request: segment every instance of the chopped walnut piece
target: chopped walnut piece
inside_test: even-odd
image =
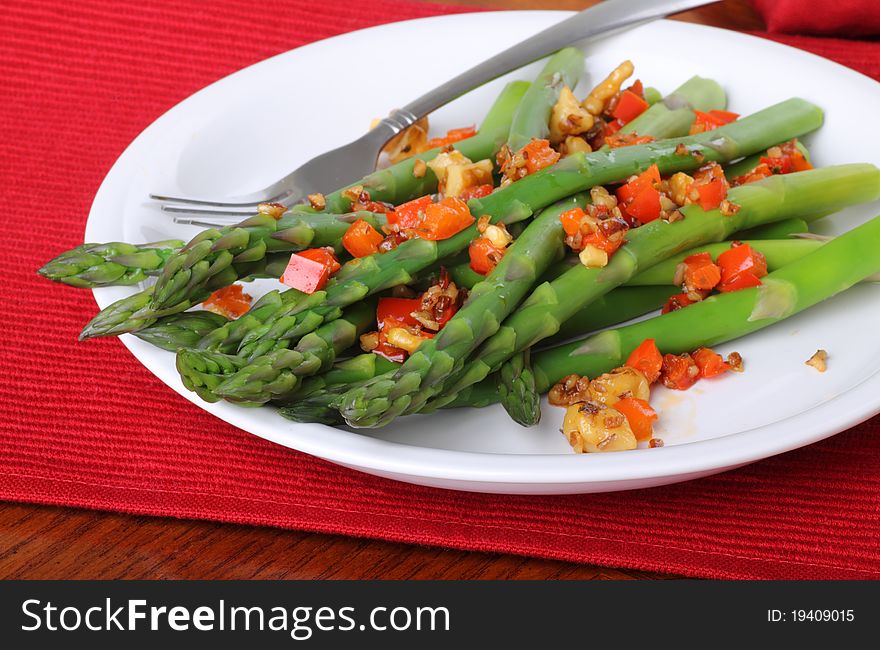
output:
[[[720,203],[720,212],[722,216],[732,216],[736,214],[740,211],[741,208],[742,207],[725,199]]]
[[[457,166],[469,165],[473,162],[457,150],[451,149],[448,151],[443,151],[426,164],[434,173],[438,180],[438,191],[445,194],[447,180],[450,168]]]
[[[634,67],[631,61],[625,60],[591,91],[587,98],[582,102],[582,106],[590,113],[595,116],[600,116],[605,109],[607,102],[619,92],[623,82],[632,75],[634,71]]]
[[[664,446],[664,442],[662,439],[658,438],[651,438],[649,442],[649,447],[652,448],[657,448],[662,447]]]
[[[361,348],[366,352],[371,352],[377,347],[379,342],[378,337],[379,335],[377,331],[373,331],[362,335],[359,338]]]
[[[726,362],[730,368],[731,371],[736,372],[744,372],[744,363],[741,355],[737,352],[732,352],[727,356]]]
[[[422,178],[425,176],[427,169],[427,165],[425,161],[421,159],[417,159],[414,163],[413,168],[413,176],[416,178]]]
[[[680,142],[676,147],[674,151],[675,154],[680,156],[689,155],[689,151],[686,145]]]
[[[311,207],[317,210],[322,210],[326,208],[326,200],[323,194],[319,193],[307,195],[307,198]]]
[[[556,406],[568,406],[580,402],[585,402],[590,399],[590,380],[587,376],[582,377],[576,374],[572,374],[565,377],[558,382],[550,389],[548,397],[550,404]]]
[[[593,149],[583,137],[573,136],[567,136],[563,142],[559,147],[559,152],[564,156],[566,156],[578,153],[590,153]]]
[[[281,218],[281,217],[287,210],[285,205],[279,203],[272,202],[268,203],[260,203],[257,207],[257,213],[267,215],[277,220]],[[313,205],[317,209],[323,209],[323,205],[319,208]],[[323,201],[323,195],[318,194],[321,198]],[[309,199],[311,203],[311,195]]]
[[[818,349],[805,363],[810,366],[811,366],[821,373],[825,372],[827,368],[827,352],[823,349]]]
[[[550,130],[549,137],[551,144],[557,145],[570,136],[575,136],[585,133],[591,129],[594,123],[594,117],[586,109],[581,106],[568,86],[563,86],[556,104],[552,108],[549,126]]]
[[[481,235],[491,223],[491,219],[490,215],[481,215],[477,221],[477,230]]]
[[[452,164],[446,168],[446,175],[443,183],[439,185],[440,190],[446,197],[460,197],[469,189],[480,185],[493,184],[493,165],[491,160],[486,159],[472,163]]]
[[[361,185],[356,185],[346,189],[342,191],[342,196],[352,202],[358,201],[364,191],[364,187]]]

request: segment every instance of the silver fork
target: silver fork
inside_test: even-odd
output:
[[[311,193],[328,193],[355,181],[374,169],[381,150],[389,140],[424,116],[471,90],[500,76],[539,59],[566,45],[643,24],[668,15],[714,2],[719,0],[605,0],[505,50],[418,98],[403,108],[394,111],[366,134],[348,144],[315,157],[284,177],[256,192],[222,200],[152,194],[149,198],[162,202],[162,210],[173,213],[236,219],[253,214],[260,203],[275,202],[289,207],[304,200]],[[200,225],[219,225],[214,222],[176,216],[174,222]]]

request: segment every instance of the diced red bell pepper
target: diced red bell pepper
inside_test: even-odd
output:
[[[756,278],[764,277],[767,273],[767,266],[766,259],[760,252],[756,251],[748,244],[739,244],[732,247],[718,256],[717,263],[721,269],[721,280],[722,284],[730,282],[740,275],[750,274]]]
[[[476,130],[474,126],[466,127],[449,130],[445,136],[429,139],[425,145],[425,149],[432,149],[446,146],[474,136],[476,135]]]
[[[691,355],[687,354],[678,355],[666,354],[663,358],[661,377],[662,383],[668,388],[676,390],[685,390],[689,388],[699,379],[700,371]]]
[[[701,208],[706,211],[718,208],[726,197],[727,193],[727,188],[724,180],[717,178],[706,184],[695,184],[694,186],[698,193],[699,198],[698,202]]]
[[[645,100],[630,90],[624,90],[621,94],[617,104],[611,114],[615,118],[622,121],[625,125],[643,113],[649,106]]]
[[[625,213],[639,221],[643,225],[659,218],[662,209],[659,191],[651,186],[644,186],[638,190],[632,201],[624,207]]]
[[[722,282],[717,286],[718,292],[732,292],[759,286],[763,283],[757,276],[750,272],[746,272],[735,276],[726,282]]]
[[[342,243],[344,247],[353,257],[358,258],[367,256],[377,252],[379,244],[383,241],[384,237],[366,221],[362,219],[358,219],[347,229],[342,238]]]
[[[686,267],[684,282],[685,286],[689,289],[696,290],[712,290],[721,281],[721,271],[719,267],[712,262],[711,256],[707,251],[686,257],[683,262]]]
[[[657,420],[657,414],[646,400],[631,397],[627,397],[617,401],[612,407],[625,416],[631,429],[637,440],[643,441],[651,438],[653,434],[653,422]]]
[[[462,200],[466,201],[487,196],[493,192],[494,188],[492,184],[482,184],[465,189],[459,196]]]
[[[386,215],[389,224],[397,225],[400,230],[414,228],[419,226],[424,218],[426,208],[433,203],[433,198],[429,195],[407,202],[396,207]]]
[[[411,299],[387,297],[379,300],[377,307],[377,321],[380,332],[388,321],[398,322],[398,326],[419,326],[418,321],[412,317],[412,313],[421,310],[421,301],[417,298]]]
[[[723,357],[709,348],[701,347],[691,355],[699,370],[701,378],[709,378],[717,376],[729,371],[732,368],[724,361]]]
[[[563,227],[564,232],[569,236],[575,236],[580,230],[581,221],[586,215],[585,211],[581,208],[573,208],[562,213],[559,217]]]
[[[458,233],[473,224],[475,220],[471,214],[466,202],[459,198],[453,197],[448,197],[437,203],[432,203],[425,208],[425,217],[421,224],[415,230],[420,238],[432,240],[444,240]]]
[[[311,250],[292,254],[285,270],[281,278],[283,284],[308,294],[311,294],[324,288],[331,274],[331,266],[325,258],[322,262],[318,255],[313,255],[312,251],[322,249],[309,249]]]
[[[740,114],[715,109],[708,112],[695,111],[695,119],[690,130],[691,135],[714,129],[736,120]]]
[[[684,308],[694,303],[695,301],[690,299],[687,294],[683,293],[679,294],[675,294],[668,299],[661,311],[664,314]]]
[[[525,165],[529,175],[554,164],[560,159],[561,155],[551,148],[549,141],[545,139],[534,139],[526,145],[521,150],[525,158]]]
[[[607,138],[616,134],[616,133],[626,125],[621,121],[616,119],[610,122],[607,122],[602,130],[603,139],[607,139]]]
[[[625,364],[627,366],[638,370],[644,374],[649,383],[653,383],[659,378],[663,359],[657,347],[654,339],[645,339],[640,345],[631,352]]]
[[[472,241],[469,247],[470,268],[481,275],[487,275],[495,268],[506,251],[497,247],[490,241],[483,237],[478,237]]]
[[[252,300],[251,296],[243,292],[242,286],[238,284],[234,284],[221,288],[210,295],[202,304],[207,310],[224,315],[232,319],[238,318],[249,310]]]

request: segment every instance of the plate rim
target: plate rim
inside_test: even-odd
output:
[[[622,456],[617,454],[526,454],[465,451],[425,447],[377,439],[323,425],[290,422],[277,416],[282,426],[269,431],[257,431],[247,423],[246,410],[225,403],[207,404],[162,371],[160,357],[144,359],[139,349],[151,347],[129,334],[119,338],[135,358],[171,389],[217,418],[260,438],[348,467],[415,483],[445,482],[455,489],[469,489],[468,485],[512,485],[548,488],[577,485],[576,493],[589,491],[589,485],[672,482],[680,475],[719,472],[815,443],[857,425],[880,412],[880,400],[870,407],[863,394],[880,389],[880,369],[847,391],[792,416],[732,434],[650,450],[634,450]],[[562,18],[575,12],[543,10],[521,10],[448,14],[387,23],[340,34],[282,52],[233,72],[188,96],[164,112],[134,138],[109,169],[93,200],[85,228],[86,240],[99,221],[98,215],[121,189],[112,187],[136,160],[140,150],[182,111],[255,68],[307,49],[316,49],[359,34],[417,23],[479,19],[502,15],[553,15]],[[842,73],[877,83],[866,75],[818,55],[768,39],[723,28],[665,20],[685,30],[712,31],[778,51],[790,51],[801,57],[816,59]],[[112,287],[92,290],[99,308],[133,292],[137,287]],[[833,407],[847,416],[834,419],[830,426],[814,416],[815,412]],[[328,431],[348,437],[348,445],[327,445]],[[755,439],[765,444],[753,447]],[[775,435],[768,441],[768,429]],[[494,491],[481,486],[478,491]]]

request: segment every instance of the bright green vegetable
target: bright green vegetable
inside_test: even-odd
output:
[[[174,352],[181,348],[195,347],[205,335],[228,323],[229,319],[219,314],[204,310],[197,310],[172,315],[159,319],[156,323],[132,333],[137,337],[160,348]]]
[[[549,135],[549,123],[551,112],[558,99],[563,85],[573,89],[584,71],[584,55],[580,50],[573,48],[563,48],[550,57],[539,75],[524,95],[514,115],[507,140],[507,144],[512,151],[517,151],[526,145],[534,138],[547,139]]]
[[[732,189],[728,199],[741,207],[734,216],[722,216],[719,210],[704,211],[694,204],[681,209],[686,219],[672,223],[657,220],[629,232],[628,241],[612,258],[606,267],[596,270],[577,265],[551,282],[540,285],[524,303],[481,348],[458,375],[447,382],[440,400],[447,401],[459,390],[483,379],[513,355],[556,333],[562,323],[597,297],[630,280],[640,272],[681,251],[725,239],[738,230],[815,211],[832,210],[880,198],[880,169],[870,164],[852,164],[772,177]]]
[[[679,87],[661,101],[654,103],[642,114],[627,124],[620,131],[624,133],[636,133],[640,135],[649,135],[657,139],[682,136],[687,134],[695,118],[694,110],[707,111],[714,109],[725,109],[727,102],[726,94],[719,84],[713,80],[694,76]]]
[[[39,274],[48,279],[81,288],[91,288],[105,286],[134,285],[160,272],[167,259],[183,246],[183,242],[179,240],[169,240],[146,244],[136,245],[119,242],[113,242],[102,244],[82,244],[56,257],[38,270]]]

